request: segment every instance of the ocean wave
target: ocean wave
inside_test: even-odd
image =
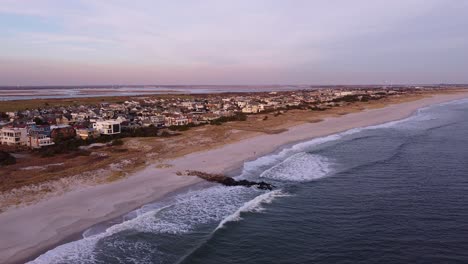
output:
[[[370,126],[353,128],[342,132],[322,137],[315,138],[289,146],[276,153],[260,157],[252,161],[246,162],[244,164],[242,172],[237,178],[248,178],[263,171],[266,171],[294,155],[303,152],[309,152],[323,144],[339,140],[352,135],[368,130],[385,129],[389,128],[400,129],[412,129],[419,126],[418,121],[426,121],[436,119],[429,111],[433,106],[429,106],[416,110],[414,114],[406,118]]]
[[[324,177],[330,174],[332,170],[331,167],[331,163],[329,159],[325,157],[318,155],[302,152],[292,156],[288,158],[282,162],[263,172],[259,177],[272,179],[281,181],[305,182],[319,179]]]
[[[156,212],[148,212],[136,218],[110,227],[104,232],[91,236],[87,236],[82,239],[61,245],[53,249],[48,251],[29,263],[32,264],[48,264],[75,263],[90,264],[96,262],[95,255],[93,252],[98,241],[104,238],[109,237],[121,231],[129,229],[136,221],[144,221]],[[158,210],[164,209],[163,207]]]
[[[251,200],[245,203],[236,211],[221,221],[216,229],[217,230],[224,227],[226,223],[231,222],[237,221],[241,220],[241,213],[250,212],[260,212],[265,209],[261,206],[264,204],[268,204],[272,202],[275,198],[280,197],[286,197],[290,195],[285,193],[280,190],[276,190],[258,196]]]
[[[298,153],[304,152],[311,149],[312,147],[329,142],[335,141],[340,139],[346,134],[340,133],[335,134],[323,137],[315,138],[304,142],[298,143],[288,148],[286,148],[277,153],[264,156],[257,159],[249,162],[245,162],[242,173],[238,178],[244,178],[259,171],[263,171],[267,170],[273,166],[280,163],[286,159]]]
[[[199,190],[179,195],[169,204],[151,211],[150,207],[146,207],[140,211],[136,217],[130,220],[111,226],[101,233],[59,246],[47,252],[30,262],[35,264],[72,263],[95,263],[97,251],[95,246],[104,239],[128,230],[139,232],[158,234],[167,234],[180,235],[193,230],[198,226],[209,223],[216,223],[224,219],[235,212],[247,201],[262,192],[254,188],[214,186],[207,189]]]

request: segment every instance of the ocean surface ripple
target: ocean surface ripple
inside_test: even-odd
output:
[[[267,180],[277,186],[276,190],[267,192],[251,188],[215,186],[187,192],[144,207],[128,215],[126,221],[106,228],[100,232],[88,231],[83,239],[62,245],[42,255],[30,263],[281,263],[468,263],[468,136],[468,100],[462,100],[421,109],[409,118],[376,126],[354,129],[341,133],[288,146],[274,153],[246,163],[238,178]]]

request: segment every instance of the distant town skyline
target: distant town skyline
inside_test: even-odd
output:
[[[215,0],[205,1],[129,1],[117,0],[113,1],[77,0],[68,1],[50,0],[2,0],[0,7],[0,86],[52,85],[165,84],[171,85],[188,84],[260,85],[265,84],[405,84],[468,83],[468,1],[444,0],[408,0],[386,1],[382,0],[282,1],[278,0],[232,1]]]

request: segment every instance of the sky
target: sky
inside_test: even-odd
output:
[[[108,84],[341,84],[405,84],[468,83],[468,1],[462,0],[232,0],[132,0],[0,0],[0,85],[75,85]]]

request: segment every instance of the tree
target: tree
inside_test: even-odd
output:
[[[36,117],[32,120],[37,124],[35,125],[43,125],[44,123],[45,122],[41,119],[42,118]]]

